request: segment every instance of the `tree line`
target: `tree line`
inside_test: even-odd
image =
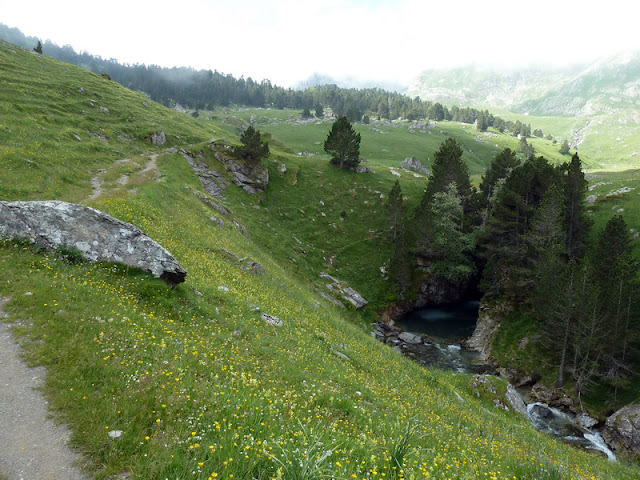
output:
[[[513,151],[506,149],[495,156],[477,189],[470,184],[467,167],[462,158],[462,150],[455,139],[448,138],[435,154],[433,168],[420,203],[413,212],[406,210],[399,181],[395,183],[388,196],[389,239],[394,243],[394,252],[390,261],[389,275],[398,296],[402,298],[410,295],[416,279],[427,274],[464,289],[472,278],[480,279],[480,289],[487,301],[496,300],[512,305],[517,312],[535,322],[539,336],[534,340],[557,370],[556,384],[562,387],[569,379],[580,396],[596,383],[605,383],[617,390],[627,384],[640,360],[639,352],[640,315],[637,289],[638,263],[634,258],[631,233],[622,216],[613,216],[599,232],[591,232],[592,226],[585,204],[587,184],[577,153],[567,164],[554,166],[543,157],[532,156],[521,162]]]
[[[238,77],[213,70],[200,70],[184,67],[167,68],[154,65],[134,64],[123,64],[114,59],[106,59],[84,52],[77,53],[70,45],[59,46],[48,40],[42,43],[36,37],[27,37],[17,29],[0,24],[0,37],[29,49],[38,44],[40,53],[65,62],[80,66],[95,73],[102,74],[130,89],[146,93],[153,100],[170,107],[178,104],[196,110],[211,110],[216,107],[234,104],[249,106],[299,109],[308,112],[315,110],[317,116],[322,116],[324,108],[330,108],[335,116],[344,116],[351,122],[366,120],[371,117],[382,119],[392,119],[454,121],[476,125],[477,131],[485,131],[489,127],[518,136],[531,137],[531,126],[518,121],[506,121],[488,112],[468,107],[448,106],[377,88],[340,88],[335,85],[322,85],[299,90],[277,86],[266,80],[257,81],[251,78]]]

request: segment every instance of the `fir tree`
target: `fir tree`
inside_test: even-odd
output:
[[[249,126],[242,134],[240,140],[242,144],[241,146],[235,147],[234,152],[237,156],[253,163],[259,162],[261,158],[266,158],[269,154],[269,150],[268,143],[261,140],[260,130],[255,130],[253,126]]]
[[[355,168],[359,163],[359,147],[361,139],[360,134],[356,133],[346,116],[340,116],[333,124],[328,136],[324,143],[324,150],[332,156],[331,163],[341,168]]]
[[[564,178],[564,219],[566,231],[566,253],[569,260],[582,256],[586,243],[590,226],[592,222],[587,216],[585,205],[585,198],[588,187],[588,183],[581,168],[581,163],[577,153],[573,155],[570,163],[566,167],[566,174]]]

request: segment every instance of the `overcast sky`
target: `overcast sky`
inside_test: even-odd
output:
[[[267,78],[278,85],[291,86],[315,73],[329,75],[337,79],[348,77],[363,80],[377,80],[408,85],[420,71],[430,68],[458,66],[474,63],[482,65],[519,66],[530,63],[547,63],[558,65],[593,59],[606,54],[640,48],[636,2],[628,0],[589,1],[581,0],[486,1],[472,0],[220,0],[111,0],[107,2],[79,0],[0,0],[0,21],[29,35],[122,62],[192,67],[251,77],[255,80]]]

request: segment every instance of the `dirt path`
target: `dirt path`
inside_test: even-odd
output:
[[[86,203],[95,200],[104,194],[105,190],[104,185],[104,176],[107,171],[108,170],[102,169],[98,171],[97,175],[91,178],[90,182],[92,189],[92,194],[83,201]],[[150,154],[143,170],[133,173],[134,177],[138,175],[143,176],[152,171],[157,170],[157,159],[160,154]],[[125,187],[129,183],[130,175],[126,174],[119,177],[115,182],[117,184],[121,187]],[[135,163],[138,166],[139,164],[128,158],[116,161],[113,165],[131,162]]]
[[[69,438],[69,431],[64,425],[58,425],[48,417],[48,403],[37,389],[42,385],[47,371],[42,367],[30,368],[19,358],[19,348],[14,340],[7,324],[2,321],[6,315],[2,308],[9,298],[0,296],[0,474],[11,480],[89,480],[74,464],[82,459],[65,444]]]

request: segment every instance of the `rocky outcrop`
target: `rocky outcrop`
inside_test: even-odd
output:
[[[32,201],[30,202],[0,202],[0,237],[15,239],[25,239],[48,248],[69,247],[76,249],[86,258],[91,261],[117,262],[147,271],[171,284],[184,282],[187,272],[169,252],[135,226],[117,219],[90,207],[58,201]]]
[[[365,307],[368,303],[358,292],[341,281],[325,273],[320,274],[321,279],[329,282],[324,285],[330,294],[330,295],[325,292],[321,292],[321,295],[326,298],[330,296],[332,303],[340,304],[344,307],[343,301],[345,301],[352,305],[357,309]]]
[[[215,159],[221,163],[224,169],[230,173],[232,183],[251,194],[256,195],[265,191],[269,181],[268,169],[260,162],[254,163],[248,162],[244,162],[235,158],[231,155],[232,147],[221,144],[214,143],[209,146],[214,152]]]
[[[416,157],[407,157],[400,163],[400,167],[406,170],[412,171],[426,175],[429,175],[429,171],[424,166]]]
[[[260,162],[252,163],[237,159],[232,154],[233,150],[231,146],[215,142],[210,144],[210,148],[214,151],[214,159],[221,164],[222,169],[214,168],[210,161],[204,159],[202,153],[195,155],[191,154],[184,150],[180,151],[199,177],[204,188],[208,194],[215,198],[220,199],[224,198],[224,189],[232,183],[253,195],[258,195],[266,190],[269,182],[268,168]]]
[[[616,453],[633,458],[637,461],[640,460],[640,404],[635,403],[624,407],[616,412],[607,419],[605,426],[602,432],[602,436],[609,445],[615,449]]]
[[[149,134],[149,138],[152,144],[155,145],[164,145],[167,143],[167,139],[165,133],[162,131],[156,131],[158,132],[153,132]]]
[[[480,358],[484,361],[489,361],[491,354],[491,340],[494,333],[499,326],[501,315],[497,314],[499,309],[492,308],[490,309],[482,305],[480,307],[478,319],[473,335],[469,339],[465,341],[465,347],[480,352]]]

